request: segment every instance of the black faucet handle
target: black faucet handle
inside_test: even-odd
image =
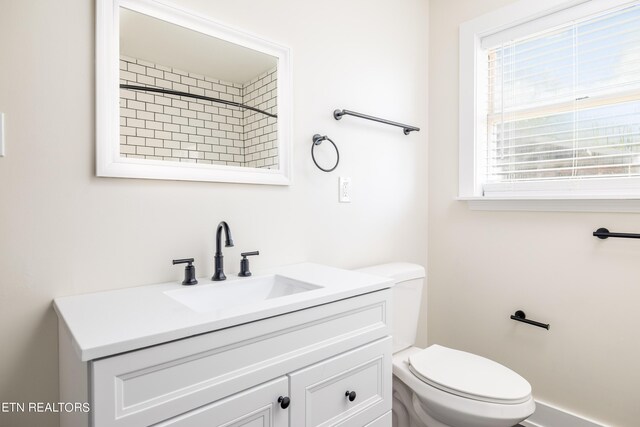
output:
[[[189,264],[185,268],[185,276],[182,285],[194,285],[198,283],[195,277],[195,266],[193,266],[194,258],[187,258],[185,259],[177,259],[173,260],[173,265],[180,264]]]
[[[243,277],[248,277],[252,275],[249,268],[249,261],[246,257],[251,256],[259,255],[259,251],[253,251],[251,252],[246,252],[239,254],[243,257],[240,264],[240,271],[238,275],[238,276]]]
[[[191,265],[194,261],[194,258],[186,258],[184,259],[176,259],[172,261],[173,263],[173,265],[187,263]]]
[[[239,254],[244,258],[246,258],[248,256],[252,256],[259,255],[259,251],[253,251],[251,252],[246,252]]]

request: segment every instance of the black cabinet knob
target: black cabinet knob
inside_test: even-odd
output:
[[[354,391],[346,391],[345,395],[351,403],[352,402],[356,399],[356,392]]]
[[[280,403],[280,407],[283,409],[285,409],[289,407],[290,403],[290,399],[291,398],[287,397],[280,396],[278,399],[278,403]]]

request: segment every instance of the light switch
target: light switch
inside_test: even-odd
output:
[[[4,113],[0,113],[0,157],[4,157],[5,155],[5,127],[4,118],[5,114]]]
[[[344,203],[351,203],[351,177],[339,177],[339,202]]]

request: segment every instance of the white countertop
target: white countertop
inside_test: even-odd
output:
[[[87,361],[249,322],[391,287],[392,279],[310,263],[303,263],[268,270],[253,275],[257,277],[263,274],[276,274],[321,287],[320,288],[246,305],[240,305],[227,309],[208,312],[197,312],[168,296],[165,292],[180,289],[200,289],[207,286],[217,286],[247,279],[230,275],[225,282],[214,282],[206,278],[198,278],[199,284],[187,287],[175,282],[57,298],[53,301],[55,310],[70,332],[75,350],[82,361]]]

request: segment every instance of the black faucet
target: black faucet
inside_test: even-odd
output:
[[[217,226],[216,235],[216,250],[214,258],[214,274],[212,278],[213,281],[222,281],[227,279],[224,273],[223,256],[222,252],[221,243],[222,232],[224,228],[226,238],[225,247],[232,247],[234,246],[229,227],[225,221],[221,221]]]

